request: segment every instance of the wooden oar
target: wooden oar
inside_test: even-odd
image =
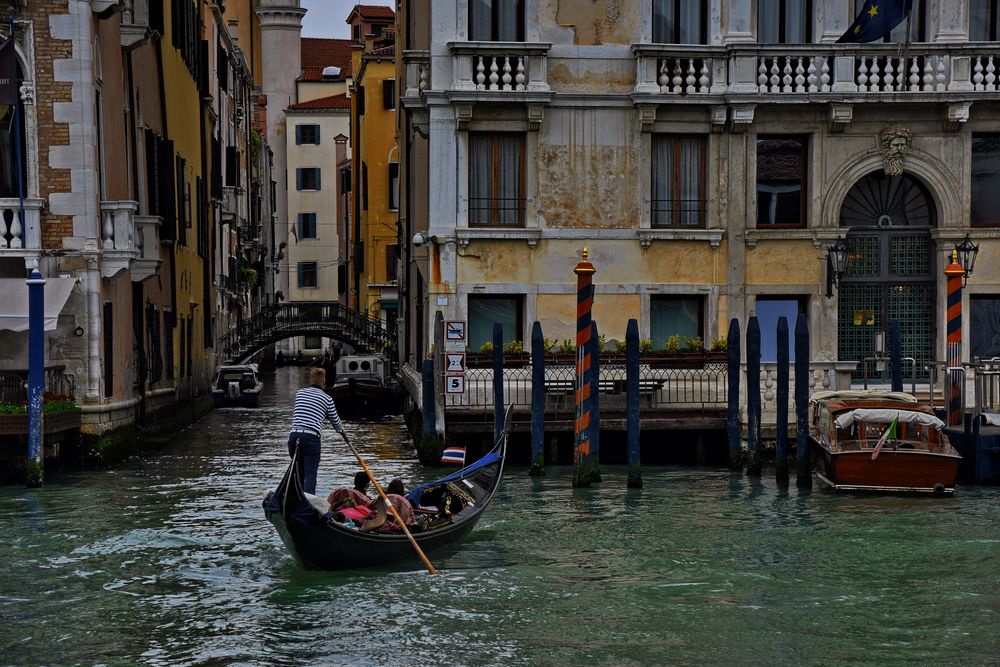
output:
[[[424,553],[389,499],[365,462],[348,438],[345,432],[341,432],[341,435],[361,466],[367,474],[396,522],[401,528],[422,561],[429,574],[436,574],[437,571]]]

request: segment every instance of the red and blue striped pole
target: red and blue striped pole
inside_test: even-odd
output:
[[[962,283],[965,276],[965,270],[958,262],[957,251],[953,251],[951,262],[944,271],[947,278],[946,347],[947,367],[952,368],[960,368],[962,361]],[[956,370],[947,372],[946,377],[946,405],[948,425],[962,425],[964,417],[964,407],[962,403],[962,373]]]
[[[590,379],[591,351],[590,347],[593,298],[593,289],[592,278],[596,270],[589,260],[589,253],[585,246],[582,255],[582,259],[574,269],[577,279],[577,319],[575,385],[575,400],[576,408],[574,454],[575,471],[573,481],[573,488],[590,487],[593,473],[590,452],[590,396],[591,386]]]

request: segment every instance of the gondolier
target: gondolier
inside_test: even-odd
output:
[[[324,392],[325,380],[325,370],[321,368],[312,368],[309,374],[309,385],[297,391],[295,396],[293,418],[288,444],[289,456],[293,458],[298,448],[303,472],[303,489],[306,493],[315,494],[318,469],[320,458],[322,424],[328,419],[339,434],[344,435],[344,429],[333,399]]]

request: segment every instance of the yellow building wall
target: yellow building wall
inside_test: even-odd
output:
[[[756,247],[747,249],[746,260],[747,285],[793,285],[816,284],[821,280],[822,263],[819,258],[825,254],[825,250],[816,248],[811,240],[785,240],[781,241],[761,241]]]

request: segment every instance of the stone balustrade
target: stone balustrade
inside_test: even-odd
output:
[[[0,255],[13,254],[37,253],[41,248],[41,211],[44,200],[38,199],[25,199],[23,206],[23,217],[21,213],[21,201],[17,198],[0,198]]]
[[[552,44],[501,42],[450,42],[448,45],[453,57],[453,77],[452,90],[507,94],[514,93],[547,93],[550,89],[547,79],[547,54]],[[419,89],[419,75],[420,69],[418,64],[417,71],[418,75],[417,84]]]
[[[406,77],[405,82],[404,97],[415,98],[431,87],[431,68],[429,52],[425,51],[404,51],[403,59]]]
[[[160,235],[159,230],[163,220],[158,216],[145,216],[135,215],[135,221],[136,227],[137,257],[132,266],[132,281],[139,282],[155,275],[161,263],[160,254]]]
[[[101,229],[102,275],[109,278],[127,268],[131,268],[132,263],[139,255],[135,218],[138,202],[127,201],[100,201]]]

